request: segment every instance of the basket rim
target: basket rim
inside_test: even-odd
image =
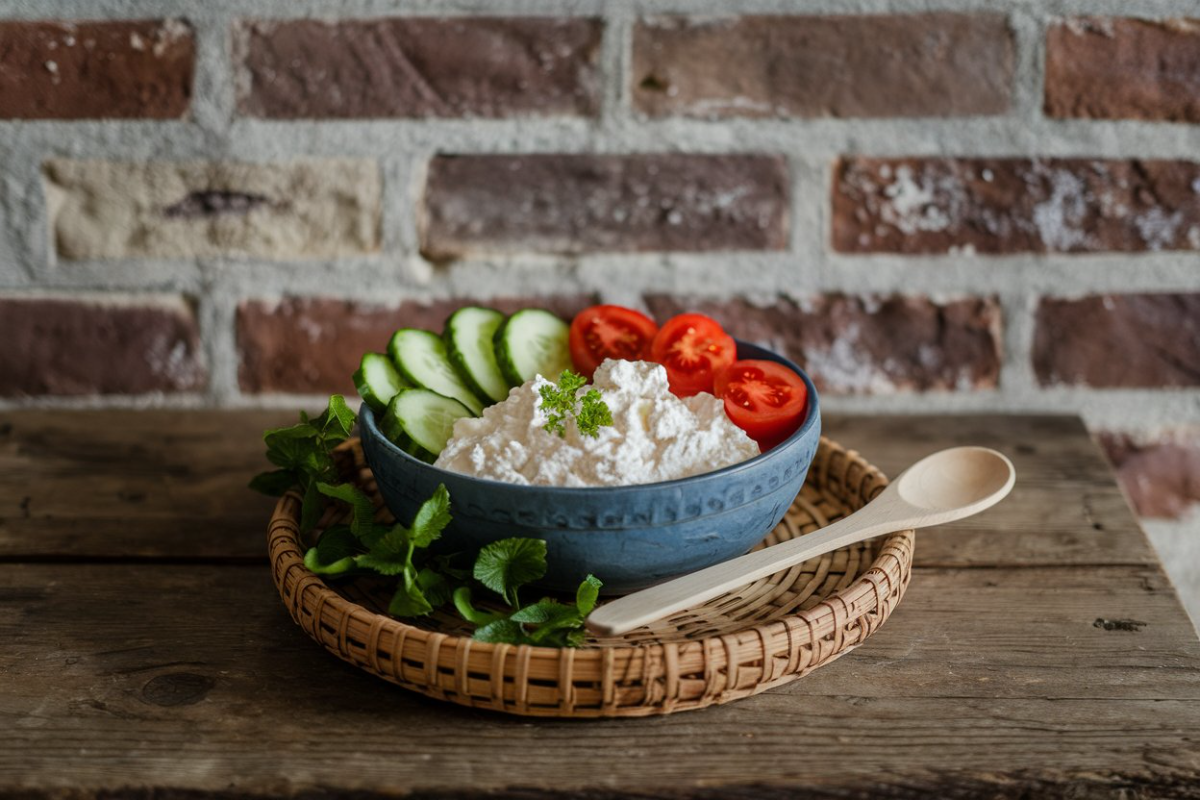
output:
[[[436,636],[444,646],[453,646],[462,641],[470,641],[470,649],[493,655],[498,650],[530,653],[544,659],[570,659],[574,662],[610,658],[615,654],[630,655],[673,643],[655,639],[632,644],[589,643],[577,648],[562,648],[482,642],[469,637],[424,628],[373,610],[346,598],[305,566],[303,559],[304,550],[299,538],[299,515],[302,498],[296,491],[290,490],[277,501],[268,529],[269,552],[277,587],[282,595],[287,574],[295,572],[297,587],[318,589],[315,605],[380,621],[381,627],[405,638],[423,640]],[[793,625],[805,627],[819,636],[845,622],[828,603],[837,598],[849,616],[857,618],[875,611],[880,604],[879,586],[867,576],[872,572],[881,572],[890,583],[890,573],[885,563],[889,559],[901,561],[892,551],[906,544],[910,546],[916,530],[906,529],[881,536],[876,556],[851,583],[826,597],[812,609],[791,612],[785,616],[690,640],[705,647],[712,642],[725,642],[731,637],[750,633],[761,637],[778,631],[781,625],[789,631]],[[888,478],[858,453],[822,435],[819,443],[842,450],[849,457],[857,459],[878,476],[880,489],[888,484]],[[295,597],[300,598],[305,592],[298,588]]]

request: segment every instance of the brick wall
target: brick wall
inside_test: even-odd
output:
[[[836,3],[746,2],[734,17],[716,0],[633,2],[466,1],[438,19],[438,5],[416,0],[338,5],[261,0],[193,4],[186,19],[170,19],[162,4],[46,0],[0,11],[0,338],[0,405],[296,405],[344,389],[359,353],[402,323],[436,326],[457,302],[546,303],[565,313],[598,299],[639,305],[660,316],[695,307],[721,318],[738,334],[774,345],[810,367],[833,411],[1080,411],[1111,453],[1132,498],[1147,516],[1181,516],[1200,495],[1200,22],[1192,0],[925,3],[918,0],[867,0],[843,14]]]

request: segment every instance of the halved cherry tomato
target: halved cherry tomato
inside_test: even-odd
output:
[[[807,403],[807,386],[798,374],[781,364],[766,360],[739,360],[717,374],[715,381],[715,394],[723,399],[727,417],[759,444],[761,450],[765,452],[780,443],[796,431],[805,418]]]
[[[701,314],[689,313],[675,316],[664,324],[652,342],[650,354],[652,360],[663,365],[667,370],[671,392],[682,398],[702,392],[713,392],[714,375],[736,360],[736,343],[715,320]]]
[[[576,370],[590,379],[598,366],[606,359],[637,360],[648,360],[651,342],[658,331],[658,325],[647,316],[635,310],[615,305],[597,305],[579,312],[574,318],[570,326],[569,349]]]

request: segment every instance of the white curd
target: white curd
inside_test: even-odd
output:
[[[452,436],[435,466],[469,475],[520,484],[577,487],[632,485],[677,479],[720,469],[760,454],[758,445],[726,417],[722,401],[707,392],[681,399],[670,393],[665,368],[655,363],[607,360],[596,371],[591,388],[599,389],[613,416],[613,426],[600,427],[598,438],[582,437],[571,418],[566,421],[565,437],[542,430],[548,418],[540,408],[539,388],[549,382],[539,376],[511,390],[507,399],[484,410],[482,417],[460,419],[455,423]]]

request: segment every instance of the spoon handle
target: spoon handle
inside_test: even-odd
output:
[[[982,447],[958,447],[932,454],[913,465],[862,509],[823,529],[637,592],[596,608],[588,618],[587,627],[601,635],[617,635],[698,604],[825,553],[893,531],[934,526],[969,517],[997,503],[1007,495],[1014,485],[1015,472],[1010,461],[1001,453]]]
[[[813,533],[759,550],[617,599],[598,607],[587,619],[587,627],[599,635],[618,635],[674,613],[694,606],[825,553],[877,536],[910,527],[907,521],[879,513],[882,509],[869,507]]]

